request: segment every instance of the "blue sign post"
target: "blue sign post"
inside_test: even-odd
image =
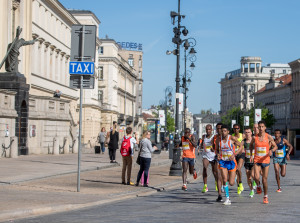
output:
[[[93,75],[94,73],[94,62],[87,62],[78,61],[74,62],[70,62],[69,65],[69,72],[70,74],[85,75]]]

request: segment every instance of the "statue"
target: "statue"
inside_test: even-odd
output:
[[[16,36],[12,43],[11,42],[8,46],[7,52],[0,66],[0,70],[3,65],[4,61],[5,63],[5,70],[8,72],[18,72],[18,63],[19,63],[18,59],[19,53],[20,55],[19,49],[23,46],[35,44],[34,43],[38,40],[36,39],[30,41],[26,41],[22,38],[19,38],[20,35],[23,29],[18,26],[16,33]]]

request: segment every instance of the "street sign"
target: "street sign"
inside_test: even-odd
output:
[[[86,75],[88,76],[83,76],[83,84],[82,88],[85,89],[94,89],[94,84],[95,80],[94,76]],[[80,89],[80,75],[70,75],[70,86],[71,88]]]
[[[93,75],[94,73],[95,65],[94,67],[94,62],[84,62],[78,61],[80,62],[74,61],[69,63],[69,72],[70,74],[83,75]]]
[[[255,109],[255,115],[254,120],[255,118],[255,123],[259,123],[257,122],[261,121],[262,117],[261,116],[261,109]]]
[[[94,62],[95,60],[96,48],[96,35],[97,27],[94,25],[72,25],[71,38],[71,54],[70,61],[89,61]],[[83,37],[82,39],[83,35],[84,33],[84,39]]]

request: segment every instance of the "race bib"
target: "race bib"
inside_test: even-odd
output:
[[[222,151],[222,160],[227,161],[228,161],[233,154],[232,151]]]
[[[266,156],[267,155],[266,151],[266,147],[256,147],[256,154],[259,156]]]
[[[211,152],[211,150],[212,146],[205,146],[205,152],[208,152],[206,153]]]
[[[189,144],[189,142],[183,142],[182,144],[182,148],[183,150],[187,150],[190,149]]]
[[[284,158],[284,154],[283,150],[276,150],[275,152],[275,156],[278,158]]]
[[[250,150],[246,150],[246,158],[249,158],[250,160],[251,156]]]

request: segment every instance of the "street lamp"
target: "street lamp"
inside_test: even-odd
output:
[[[176,46],[176,50],[172,51],[173,54],[176,55],[176,100],[175,105],[176,109],[175,116],[175,140],[174,138],[175,147],[173,150],[173,155],[172,166],[171,164],[169,175],[172,176],[180,176],[182,173],[182,169],[180,161],[180,157],[181,153],[179,147],[180,141],[178,129],[179,127],[179,101],[180,79],[180,73],[179,75],[180,69],[180,46],[182,43],[182,41],[180,37],[181,35],[181,29],[183,28],[182,34],[185,36],[189,33],[185,26],[181,26],[181,19],[185,19],[185,16],[180,14],[180,0],[178,0],[178,12],[171,11],[170,15],[172,20],[172,24],[175,25],[175,20],[177,16],[177,27],[173,27],[174,37],[172,38],[172,42],[177,45]],[[168,50],[167,53],[168,55]]]

